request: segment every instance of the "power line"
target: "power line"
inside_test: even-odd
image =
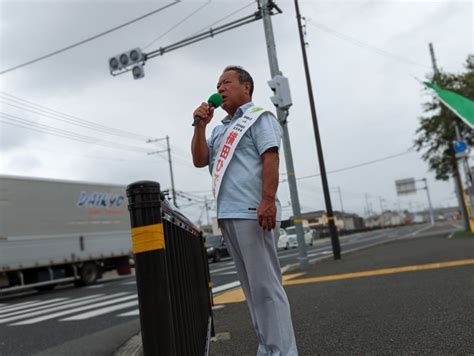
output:
[[[191,37],[205,30],[210,28],[215,25],[219,23],[245,9],[249,7],[254,5],[255,1],[251,1],[250,3],[234,11],[220,19],[213,23],[197,31],[190,35],[190,37]]]
[[[1,103],[34,113],[40,115],[86,128],[108,134],[141,141],[145,141],[151,137],[111,127],[99,124],[71,115],[34,103],[5,92],[0,91],[0,99],[10,101],[10,103],[6,102],[0,102]],[[50,115],[56,116],[54,118]]]
[[[326,172],[329,174],[334,173],[335,173],[352,169],[357,168],[368,165],[387,160],[391,159],[412,153],[416,153],[412,149],[411,147],[410,149],[401,153],[396,154],[377,159],[370,161],[365,162],[351,166],[346,167]],[[296,180],[306,179],[308,178],[317,177],[321,175],[319,174],[312,174],[314,175],[309,175],[301,177],[296,178]],[[279,181],[282,183],[287,181],[287,179],[283,179],[285,180]]]
[[[175,0],[174,2],[166,5],[143,15],[139,17],[125,23],[86,39],[63,48],[42,56],[37,58],[15,66],[2,71],[0,71],[0,75],[1,75],[29,65],[40,61],[66,51],[73,48],[96,39],[110,33],[134,23],[152,15],[162,11],[169,7],[177,4],[180,0]]]
[[[38,123],[12,115],[0,112],[0,116],[7,120],[0,120],[3,123],[44,133],[85,143],[104,146],[105,147],[118,149],[146,153],[146,149],[134,146],[125,145],[103,140],[92,137],[79,134],[69,131]]]
[[[108,161],[113,161],[122,163],[125,162],[149,163],[153,163],[153,159],[145,160],[141,160],[125,158],[109,157],[98,156],[92,155],[87,155],[79,154],[68,151],[61,150],[61,154],[67,155],[68,157],[71,156],[81,157],[81,158],[97,160]],[[38,150],[46,152],[53,153],[57,156],[58,151],[56,150],[47,149],[43,147],[39,147],[35,144],[35,150]]]
[[[212,0],[208,0],[205,4],[201,6],[190,14],[174,25],[166,31],[153,40],[144,47],[143,50],[145,50],[172,31],[181,25],[200,11],[204,8],[209,5]]]
[[[365,43],[355,38],[339,32],[330,28],[325,25],[308,21],[307,22],[312,26],[317,29],[325,32],[334,36],[338,38],[349,42],[361,48],[364,48],[373,51],[378,54],[386,57],[422,67],[431,69],[431,67],[424,64],[419,63],[410,59],[406,58],[379,48]]]

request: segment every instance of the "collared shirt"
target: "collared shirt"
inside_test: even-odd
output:
[[[269,112],[264,112],[258,119],[247,131],[238,144],[221,183],[217,204],[217,219],[257,219],[256,210],[262,198],[262,166],[261,155],[270,148],[275,147],[280,148],[281,142],[281,127],[274,115]],[[222,124],[214,128],[210,137],[207,141],[209,149],[209,169],[212,175],[214,163],[221,143],[230,124],[235,122],[253,103],[249,102],[239,107],[231,119],[228,115],[222,120]],[[277,209],[276,221],[281,221],[281,206],[277,197],[276,201]]]

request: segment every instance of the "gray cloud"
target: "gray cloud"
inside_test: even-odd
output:
[[[26,99],[96,123],[153,137],[170,136],[175,157],[175,179],[178,190],[204,191],[209,189],[210,179],[206,170],[193,169],[188,146],[192,135],[190,123],[193,109],[215,90],[216,79],[227,64],[241,64],[252,72],[256,83],[255,102],[271,108],[267,83],[270,76],[262,23],[258,22],[150,60],[145,67],[145,78],[135,82],[129,73],[114,78],[108,73],[107,59],[123,50],[145,45],[204,3],[204,1],[184,1],[174,7],[122,30],[47,60],[2,76],[2,90]],[[431,69],[383,56],[307,25],[308,51],[327,169],[335,169],[404,151],[412,144],[422,103],[426,98],[414,76],[421,79]],[[301,1],[301,10],[312,22],[324,24],[332,29],[421,64],[430,65],[427,42],[434,41],[440,67],[459,72],[467,55],[472,49],[472,4],[465,2],[325,2]],[[1,70],[108,29],[161,6],[168,2],[105,1],[49,2],[2,2],[0,20]],[[19,130],[11,130],[2,124],[2,140],[0,148],[10,164],[2,166],[2,174],[20,174],[108,182],[124,184],[140,179],[156,179],[169,187],[168,165],[165,160],[140,153],[114,150]],[[293,1],[276,1],[285,13],[272,18],[281,70],[290,80],[294,103],[289,116],[289,128],[297,176],[319,173],[293,5]],[[367,192],[375,208],[379,206],[378,197],[383,195],[391,209],[397,204],[393,180],[408,177],[427,177],[432,188],[435,206],[452,202],[452,183],[436,182],[417,152],[374,165],[329,175],[330,185],[342,187],[345,208],[362,214]],[[249,2],[213,1],[204,11],[168,35],[149,50],[177,41]],[[300,201],[307,210],[324,208],[320,177],[299,182]],[[131,144],[152,150],[157,148],[142,141],[127,140],[35,116],[39,122],[122,144]],[[289,200],[287,184],[280,184],[280,196],[283,203]],[[424,195],[410,197],[412,204],[426,204]],[[197,206],[185,211],[196,219],[201,212]],[[256,11],[255,5],[243,11],[234,18]],[[25,153],[19,149],[27,146],[31,162],[25,161]],[[218,109],[213,127],[224,114]],[[401,204],[408,206],[409,199],[401,199]],[[338,197],[334,195],[334,206],[338,206]],[[282,159],[282,173],[287,170]]]

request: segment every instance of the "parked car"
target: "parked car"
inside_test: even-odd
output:
[[[314,242],[318,237],[317,231],[311,229],[307,227],[303,227],[305,244],[307,245],[311,245],[312,246]],[[286,232],[288,236],[289,247],[297,247],[298,245],[296,233],[296,226],[286,227]]]
[[[288,235],[284,229],[280,227],[279,232],[279,236],[277,244],[277,249],[285,249],[285,250],[290,248],[290,245],[288,239]]]
[[[212,259],[213,262],[219,262],[222,257],[226,257],[230,255],[227,248],[225,241],[222,235],[211,235],[205,237],[206,242],[207,252],[208,259]]]
[[[310,231],[312,238],[311,246],[312,245],[313,245],[315,240],[321,239],[320,238],[319,232],[315,229],[308,228],[304,228],[304,229],[308,229]]]
[[[288,227],[285,229],[287,234],[288,242],[288,248],[294,248],[298,246],[297,238],[296,234],[296,230],[294,226],[290,227]]]

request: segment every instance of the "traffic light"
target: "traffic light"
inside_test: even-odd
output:
[[[142,52],[139,48],[136,48],[131,50],[117,55],[109,59],[109,66],[110,72],[113,76],[124,73],[131,70],[133,75],[134,79],[139,79],[144,77],[144,70],[143,65],[146,59],[145,55]]]
[[[287,110],[292,104],[288,78],[281,75],[275,75],[268,83],[270,87],[275,94],[275,95],[270,98],[274,105],[278,108],[282,110]]]
[[[133,78],[135,79],[139,79],[144,77],[144,67],[142,63],[137,63],[132,69]]]

